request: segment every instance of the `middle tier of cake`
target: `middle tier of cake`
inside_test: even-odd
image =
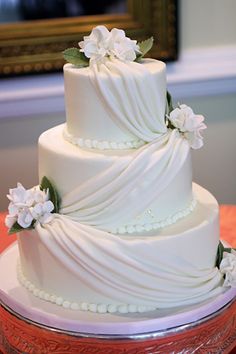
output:
[[[188,215],[194,209],[195,201],[192,191],[192,170],[190,153],[188,143],[175,131],[168,132],[156,141],[138,149],[124,150],[109,150],[103,151],[94,149],[88,150],[82,149],[70,143],[63,138],[64,124],[44,132],[39,139],[39,177],[47,176],[55,185],[62,199],[61,213],[73,217],[76,221],[96,227],[106,231],[120,234],[147,231],[165,227]]]

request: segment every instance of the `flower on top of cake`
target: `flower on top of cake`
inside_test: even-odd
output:
[[[36,223],[45,224],[51,222],[53,218],[52,213],[59,212],[59,198],[57,193],[55,189],[49,180],[45,176],[42,180],[41,184],[30,189],[25,189],[21,183],[17,183],[17,187],[9,190],[7,197],[10,201],[8,208],[9,213],[6,217],[5,222],[6,225],[9,229],[9,234],[15,233],[20,231],[24,229],[32,229],[36,227]]]
[[[89,36],[84,36],[84,40],[79,42],[78,44],[80,48],[68,48],[63,53],[64,59],[68,62],[78,67],[83,67],[97,65],[101,64],[108,60],[115,58],[121,61],[129,62],[136,61],[140,61],[145,54],[152,48],[153,42],[153,37],[139,43],[135,40],[133,40],[126,36],[125,32],[121,29],[113,28],[110,32],[105,26],[101,25],[94,28]]]
[[[123,61],[134,61],[139,53],[141,52],[136,40],[132,40],[126,36],[124,31],[116,28],[114,28],[110,31],[104,26],[99,26],[94,28],[89,36],[85,36],[83,41],[79,41],[80,52],[84,53],[86,57],[90,59],[90,63],[93,64],[93,62],[97,63],[103,61],[105,57],[113,58],[117,58]]]

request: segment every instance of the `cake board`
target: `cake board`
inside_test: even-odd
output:
[[[198,348],[198,353],[228,353],[236,346],[236,301],[234,301],[236,294],[236,289],[231,289],[219,296],[203,303],[197,305],[167,310],[160,310],[148,313],[138,314],[100,314],[88,312],[68,310],[35,297],[19,284],[16,275],[16,265],[18,257],[17,243],[13,243],[0,256],[0,349],[7,353],[119,353],[192,353]]]

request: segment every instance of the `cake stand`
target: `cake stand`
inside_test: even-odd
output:
[[[0,350],[4,353],[35,353],[39,354],[64,353],[118,354],[151,353],[229,353],[236,345],[236,293],[236,289],[231,289],[219,296],[198,305],[140,314],[101,314],[79,311],[68,310],[53,304],[45,302],[34,296],[19,284],[16,275],[16,265],[18,257],[17,243],[12,243],[0,256]]]

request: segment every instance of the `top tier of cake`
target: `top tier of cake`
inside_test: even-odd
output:
[[[177,130],[168,129],[166,125],[166,68],[163,62],[152,59],[143,59],[140,63],[125,61],[109,58],[103,63],[82,68],[69,64],[64,65],[66,110],[66,125],[47,132],[40,137],[39,150],[40,177],[47,176],[56,184],[62,198],[62,213],[69,215],[79,221],[113,233],[130,233],[159,228],[174,223],[191,212],[195,205],[192,188],[191,162],[188,143]],[[88,152],[84,148],[93,149]],[[74,146],[78,144],[81,149]]]
[[[67,128],[65,135],[68,140],[81,146],[87,143],[88,147],[99,147],[99,144],[114,143],[114,148],[137,147],[141,145],[145,141],[151,141],[156,133],[165,132],[165,126],[164,122],[166,101],[166,75],[165,64],[160,61],[149,59],[144,59],[141,64],[133,62],[127,64],[120,62],[111,62],[106,65],[101,66],[99,70],[94,68],[88,67],[79,69],[71,64],[65,64],[64,69],[66,114]],[[139,131],[145,131],[145,127],[152,132],[152,136],[146,136],[139,134]]]

